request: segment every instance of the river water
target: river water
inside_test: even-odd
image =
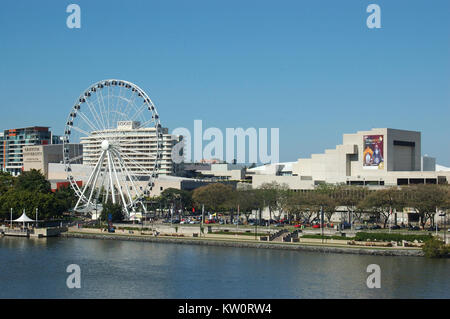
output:
[[[63,238],[33,239],[2,237],[0,241],[0,298],[259,298],[450,298],[450,260],[436,260],[417,257],[391,257],[287,251],[267,249],[218,247],[123,241]],[[368,264],[378,264],[381,270],[381,288],[369,289],[365,283],[370,274],[366,272]],[[66,284],[67,277],[71,274],[65,271],[70,264],[78,264],[81,270],[81,288],[69,289]]]

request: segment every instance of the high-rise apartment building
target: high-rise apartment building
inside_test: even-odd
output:
[[[2,170],[9,172],[13,175],[19,175],[23,169],[23,147],[26,146],[38,145],[59,144],[61,140],[58,136],[53,136],[48,127],[43,127],[36,126],[30,127],[5,130],[3,133],[3,137],[0,137],[0,141],[2,141],[2,153],[1,151]]]

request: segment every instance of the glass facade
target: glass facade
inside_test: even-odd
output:
[[[49,144],[60,143],[60,139],[56,136],[52,136],[52,134],[48,127],[32,127],[13,129],[5,130],[3,134],[2,149],[2,170],[7,171],[14,175],[20,174],[23,168],[23,146],[36,145],[45,145]]]

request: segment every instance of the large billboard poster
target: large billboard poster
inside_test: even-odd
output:
[[[384,169],[384,164],[383,139],[384,141],[383,135],[365,135],[363,138],[364,149],[363,154],[363,167],[367,169]]]

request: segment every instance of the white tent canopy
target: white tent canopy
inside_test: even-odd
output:
[[[25,213],[24,211],[23,214],[18,218],[12,221],[15,222],[34,222],[34,220],[30,219]]]

